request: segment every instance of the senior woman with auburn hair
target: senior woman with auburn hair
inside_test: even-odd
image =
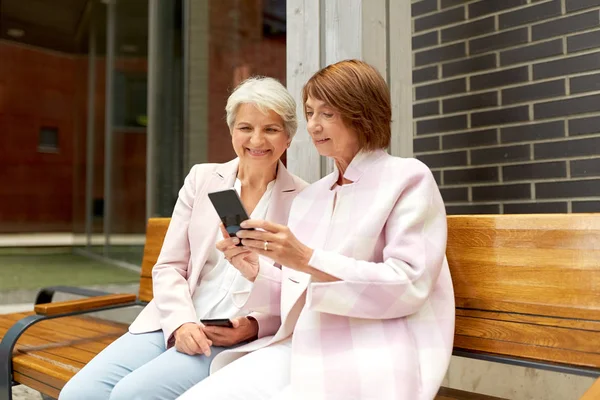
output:
[[[248,291],[253,285],[239,273],[214,245],[223,238],[219,229],[220,220],[208,197],[208,193],[234,187],[251,217],[286,225],[292,200],[307,184],[288,172],[279,160],[288,147],[297,129],[296,104],[287,90],[273,78],[251,78],[239,85],[229,97],[226,109],[232,144],[238,158],[224,164],[199,164],[192,168],[181,190],[160,255],[152,271],[154,299],[148,304],[129,328],[129,332],[110,345],[69,381],[60,395],[60,400],[92,400],[96,399],[129,400],[173,399],[208,375],[210,363],[214,356],[228,347],[274,334],[280,326],[280,315],[255,312],[249,315],[234,304],[232,297],[235,292]],[[234,328],[204,326],[199,319],[231,318]]]
[[[253,286],[248,294],[240,293],[237,299],[250,309],[281,316],[282,325],[276,335],[220,354],[213,360],[211,371],[215,373],[183,395],[181,399],[219,399],[404,400],[434,399],[451,358],[454,323],[454,300],[452,283],[445,255],[447,231],[444,205],[435,181],[429,169],[416,159],[392,157],[383,150],[390,144],[391,107],[389,90],[381,75],[372,67],[360,61],[348,60],[331,65],[317,72],[303,88],[303,98],[309,133],[319,153],[333,159],[336,167],[334,172],[308,187],[293,202],[288,226],[255,219],[246,222],[243,227],[257,229],[241,231],[243,248],[233,246],[235,239],[226,239],[218,245]],[[238,360],[239,356],[250,351],[254,352]]]

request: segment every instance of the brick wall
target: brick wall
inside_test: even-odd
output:
[[[600,0],[421,0],[412,2],[413,30],[414,146],[415,154],[433,170],[450,214],[478,213],[600,212]]]
[[[85,190],[87,95],[87,60],[85,56],[75,56],[0,40],[0,177],[2,181],[0,188],[0,233],[51,232],[82,232],[85,224]],[[146,136],[138,132],[134,133],[122,130],[114,133],[113,218],[112,228],[115,233],[143,232],[145,228],[145,160]],[[93,198],[103,199],[104,150],[105,60],[98,57],[96,68],[95,131],[95,174]],[[57,127],[59,152],[51,153],[38,151],[39,129],[44,126]],[[119,71],[146,72],[146,63],[144,59],[119,60],[115,64]],[[102,219],[95,219],[95,232],[102,232]]]

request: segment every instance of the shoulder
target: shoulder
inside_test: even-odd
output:
[[[189,172],[186,178],[186,183],[188,183],[196,185],[210,175],[222,164],[208,163],[206,164],[196,164],[191,167]]]
[[[195,164],[191,169],[189,175],[197,177],[202,177],[209,176],[215,173],[223,177],[232,175],[237,173],[239,162],[239,158],[234,159],[224,163],[209,163]]]
[[[195,176],[199,176],[209,174],[216,171],[219,167],[224,165],[225,164],[217,163],[203,163],[201,164],[196,164],[192,166],[190,170],[189,175]]]
[[[375,161],[375,164],[380,163],[379,167],[383,169],[393,171],[402,170],[405,174],[424,175],[431,175],[431,172],[428,166],[421,161],[415,158],[406,157],[408,158],[394,156],[387,154]]]
[[[370,169],[369,173],[380,175],[383,180],[394,182],[403,186],[420,182],[427,183],[431,183],[436,185],[434,177],[429,167],[419,160],[415,158],[405,158],[387,155],[375,161],[375,165]]]
[[[215,175],[223,174],[228,175],[231,169],[236,169],[238,165],[232,165],[233,161],[225,163],[210,163],[196,164],[192,166],[185,180],[185,184],[198,188],[202,187],[204,182],[206,182]]]

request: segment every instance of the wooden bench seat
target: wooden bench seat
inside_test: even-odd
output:
[[[62,318],[42,321],[26,330],[24,334],[20,337],[15,348],[13,358],[13,366],[14,380],[57,399],[60,390],[71,377],[97,354],[127,330],[127,325],[85,316],[71,316]],[[34,313],[15,313],[0,316],[0,337],[3,337],[7,330],[19,320]]]
[[[455,355],[472,358],[596,377],[600,375],[600,214],[513,215],[448,216],[448,238],[447,253],[453,281],[456,303]],[[22,322],[24,318],[42,318],[25,330],[12,353],[12,378],[17,383],[24,384],[55,398],[68,379],[111,342],[126,331],[126,325],[81,315],[98,309],[131,305],[132,295],[103,295],[77,301],[50,303],[52,296],[41,293],[36,307],[36,314],[19,313],[0,316],[0,400],[11,400],[10,379],[2,388],[2,357],[8,330]],[[143,305],[152,299],[152,269],[156,262],[170,219],[150,219],[148,225],[137,305]],[[441,388],[436,400],[499,400],[494,397],[447,388]],[[600,399],[600,379],[581,399]]]

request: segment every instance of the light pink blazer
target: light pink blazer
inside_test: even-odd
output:
[[[128,329],[132,333],[144,333],[162,329],[166,342],[178,327],[185,323],[198,321],[192,299],[194,292],[198,286],[200,273],[206,262],[208,252],[214,250],[220,219],[208,197],[208,193],[233,187],[238,170],[239,158],[224,164],[200,164],[193,167],[186,178],[173,212],[172,218],[157,263],[152,270],[154,299],[145,307]],[[281,224],[287,224],[290,206],[294,198],[307,184],[299,178],[288,172],[280,161],[267,214],[266,219]],[[278,315],[255,312],[251,314],[259,322],[259,337],[273,335],[279,327],[280,319]]]
[[[291,364],[291,387],[296,399],[327,400],[428,400],[434,398],[446,372],[452,352],[455,314],[453,289],[445,252],[447,233],[445,207],[430,170],[418,160],[393,157],[382,151],[360,152],[347,169],[345,177],[355,183],[341,187],[333,209],[335,192],[330,189],[337,179],[337,171],[306,188],[294,201],[288,225],[298,239],[315,250],[309,265],[342,280],[329,283],[313,282],[310,276],[285,267],[280,269],[262,259],[259,274],[250,293],[245,295],[246,307],[253,310],[281,316],[281,327],[273,338],[263,338],[247,345],[220,353],[213,361],[210,372],[216,371],[247,352],[272,344],[293,334]]]

